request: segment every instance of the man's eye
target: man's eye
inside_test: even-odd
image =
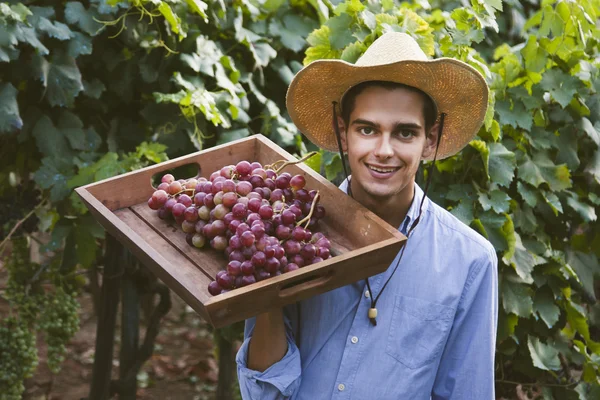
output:
[[[413,131],[408,130],[405,130],[398,132],[398,135],[402,138],[407,139],[412,137],[416,135],[415,134]]]
[[[360,128],[360,133],[364,135],[372,135],[374,133],[374,129],[370,127],[362,127],[364,128]]]

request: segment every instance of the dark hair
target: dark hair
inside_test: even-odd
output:
[[[428,136],[431,128],[434,124],[437,118],[437,109],[435,104],[429,95],[417,88],[399,83],[387,81],[367,81],[358,84],[349,89],[342,99],[341,110],[341,116],[346,127],[348,127],[351,113],[354,110],[356,97],[366,89],[372,87],[379,87],[390,90],[403,89],[422,95],[424,99],[423,115],[425,122],[425,131]]]

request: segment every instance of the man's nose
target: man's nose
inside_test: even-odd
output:
[[[390,135],[381,135],[377,144],[374,154],[377,158],[387,159],[393,156],[393,149],[390,140]]]

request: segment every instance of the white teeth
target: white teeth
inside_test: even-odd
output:
[[[369,165],[368,164],[368,168],[369,168],[377,172],[386,173],[393,172],[397,169],[395,168],[380,168]]]

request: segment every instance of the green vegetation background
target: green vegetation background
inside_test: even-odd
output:
[[[0,399],[21,398],[22,381],[37,368],[36,331],[43,332],[49,345],[49,365],[58,373],[67,342],[78,329],[75,295],[82,285],[77,271],[96,267],[103,254],[104,233],[72,191],[75,187],[260,132],[299,156],[313,149],[299,134],[286,114],[284,99],[289,81],[302,66],[315,59],[336,58],[354,62],[372,41],[386,31],[408,32],[430,57],[456,57],[478,68],[492,89],[488,113],[479,135],[461,154],[438,163],[430,197],[493,242],[499,256],[500,306],[496,369],[498,395],[513,397],[517,384],[546,399],[600,399],[600,323],[599,288],[600,226],[597,215],[600,198],[600,0],[466,0],[462,1],[216,0],[100,0],[56,2],[8,0],[0,4],[0,252],[12,241],[11,257],[6,263],[10,278],[4,296],[10,301],[11,313],[0,321]],[[309,164],[331,180],[339,179],[341,164],[337,155],[321,151]],[[30,260],[31,232],[44,232],[51,238],[41,249],[47,257],[41,266]]]

